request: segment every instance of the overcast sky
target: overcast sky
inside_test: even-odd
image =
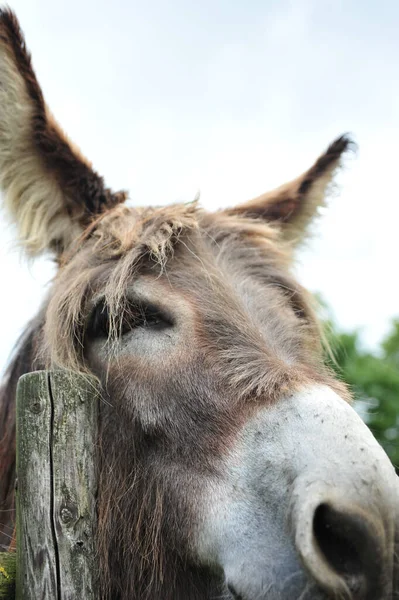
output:
[[[339,179],[340,195],[332,199],[306,248],[298,256],[297,273],[303,285],[321,293],[329,303],[341,328],[362,328],[364,344],[373,347],[385,333],[390,319],[399,314],[398,285],[398,237],[399,205],[397,176],[399,164],[399,2],[395,0],[259,0],[143,1],[132,0],[96,1],[10,0],[20,19],[47,102],[66,131],[87,155],[112,188],[129,188],[133,204],[157,204],[190,200],[200,191],[203,205],[210,210],[244,201],[292,178],[308,167],[337,135],[351,131],[360,148],[357,157],[349,160]],[[28,266],[13,243],[13,232],[1,214],[0,227],[1,327],[0,350],[0,372],[20,331],[38,307],[53,273],[52,263],[43,258]]]

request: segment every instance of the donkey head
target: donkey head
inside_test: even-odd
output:
[[[112,599],[199,600],[221,597],[249,600],[349,598],[360,600],[386,600],[399,591],[395,565],[395,536],[399,529],[399,484],[388,458],[351,407],[348,393],[323,364],[321,337],[307,294],[290,274],[291,254],[323,200],[333,175],[350,141],[345,137],[338,138],[306,173],[286,185],[240,206],[210,214],[195,203],[159,208],[128,208],[123,193],[113,193],[61,131],[45,105],[15,17],[8,11],[0,12],[0,178],[6,206],[18,226],[20,239],[30,254],[51,250],[60,266],[44,311],[42,350],[49,365],[94,373],[102,383],[98,544],[104,597]]]

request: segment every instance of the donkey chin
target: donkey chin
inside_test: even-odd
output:
[[[388,458],[354,410],[331,389],[322,385],[309,388],[285,398],[275,407],[262,410],[243,428],[238,441],[226,461],[224,478],[209,485],[203,509],[204,518],[198,534],[200,553],[204,561],[210,561],[210,566],[223,571],[227,590],[235,600],[320,600],[328,598],[347,598],[353,600],[389,600],[399,593],[398,565],[393,565],[399,546],[399,481]]]

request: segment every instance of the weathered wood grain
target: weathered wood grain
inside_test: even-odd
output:
[[[17,475],[18,479],[17,490],[17,577],[16,592],[18,600],[58,600],[58,583],[56,550],[52,516],[53,495],[52,490],[51,457],[52,405],[49,387],[49,380],[47,372],[30,373],[20,378],[17,395]]]
[[[52,450],[54,509],[53,515],[54,519],[55,539],[59,560],[60,600],[99,600],[96,593],[95,536],[97,480],[95,470],[95,451],[97,440],[97,388],[94,380],[88,377],[73,375],[60,371],[52,371],[50,375],[50,388],[53,401],[54,412],[52,442]]]
[[[60,371],[45,372],[41,371],[23,376],[19,381],[17,407],[17,474],[18,478],[17,499],[17,600],[94,600],[98,598],[96,583],[97,575],[95,560],[95,527],[96,519],[95,502],[97,486],[95,468],[98,390],[95,380],[86,376]]]

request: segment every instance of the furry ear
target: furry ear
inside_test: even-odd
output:
[[[323,204],[327,190],[333,178],[334,173],[339,166],[343,153],[353,146],[353,142],[346,136],[341,136],[330,145],[324,154],[319,157],[312,167],[300,176],[276,189],[266,193],[246,203],[227,210],[227,214],[246,216],[252,218],[259,219],[280,224],[284,237],[290,240],[296,240],[302,238],[307,226],[315,215],[319,207]]]
[[[60,254],[76,238],[96,215],[126,199],[125,192],[114,193],[105,187],[103,179],[92,169],[91,165],[70,141],[57,124],[47,108],[39,85],[32,67],[30,55],[26,48],[24,38],[15,15],[8,9],[1,9],[0,14],[0,184],[6,207],[18,226],[20,238],[30,255],[36,255],[49,248]]]

